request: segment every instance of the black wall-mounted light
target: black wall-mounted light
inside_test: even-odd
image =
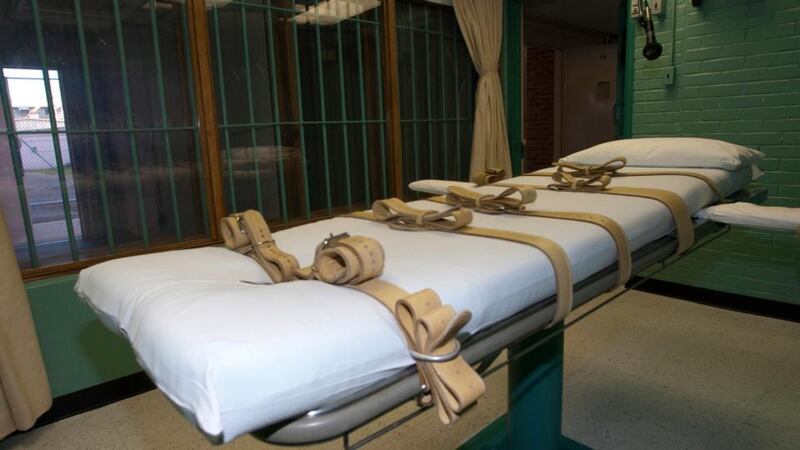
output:
[[[644,57],[649,60],[655,60],[661,56],[663,49],[662,45],[657,42],[655,34],[652,16],[652,12],[648,2],[644,0],[643,4],[642,13],[640,20],[640,25],[645,29],[646,35],[646,43],[642,52]]]

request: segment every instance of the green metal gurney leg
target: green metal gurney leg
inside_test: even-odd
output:
[[[493,449],[497,448],[510,449],[540,449],[587,448],[561,435],[564,347],[563,323],[549,329],[541,331],[509,347],[508,386],[508,413],[495,421],[462,446],[461,450]],[[522,356],[518,356],[531,346],[539,346],[535,350]]]

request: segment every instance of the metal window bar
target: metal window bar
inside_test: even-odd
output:
[[[380,127],[380,143],[381,153],[380,158],[382,171],[382,185],[383,197],[388,197],[388,168],[386,162],[385,133],[385,115],[383,99],[383,87],[381,59],[381,45],[377,45],[382,41],[380,24],[373,25],[375,33],[375,59],[376,65],[375,70],[377,78],[377,92],[379,115],[382,124]]]
[[[243,45],[243,57],[247,98],[248,115],[251,126],[249,126],[251,145],[252,162],[254,171],[257,205],[260,212],[266,213],[263,206],[263,200],[261,184],[260,167],[256,149],[257,145],[257,140],[256,129],[252,124],[255,120],[253,100],[252,78],[251,73],[249,43],[249,37],[247,19],[247,12],[244,5],[240,5],[241,26]]]
[[[318,78],[317,82],[319,87],[320,103],[320,115],[322,122],[321,126],[322,132],[323,162],[327,208],[329,214],[332,214],[332,203],[329,154],[328,148],[326,112],[325,89],[324,85],[325,83],[322,60],[322,52],[321,35],[319,21],[319,0],[314,2],[316,6],[315,13],[316,19],[315,32],[317,51],[317,60]],[[297,41],[295,41],[295,47],[297,47]]]
[[[472,120],[468,118],[424,118],[422,119],[401,119],[401,123],[425,123],[432,122],[436,123],[457,122],[462,122]]]
[[[118,0],[112,0],[112,4],[114,20],[114,24],[120,62],[120,70],[123,89],[123,97],[126,119],[126,125],[129,131],[129,140],[132,160],[134,168],[135,183],[137,194],[141,229],[144,248],[149,248],[149,233],[147,223],[147,219],[145,210],[138,151],[134,129],[130,92],[128,77],[127,64],[121,18]]]
[[[474,69],[474,66],[468,54],[467,53],[467,58],[462,62],[464,69],[461,73],[468,73],[469,75],[465,77],[470,83],[467,87],[468,94],[467,97],[467,110],[470,114],[474,114],[475,79],[476,73]],[[471,155],[471,151],[472,135],[474,123],[474,119],[471,119],[466,122],[467,125],[464,131],[467,137],[466,141],[468,146],[466,150],[466,154],[469,155],[466,162],[467,172],[465,177],[468,181],[470,177]]]
[[[32,227],[32,223],[28,206],[27,194],[25,188],[23,173],[23,167],[19,151],[17,138],[12,132],[7,135],[11,156],[13,169],[24,227],[30,263],[32,267],[38,267],[39,263],[38,255],[35,238]],[[13,125],[14,116],[11,110],[10,97],[7,92],[7,83],[1,66],[0,69],[0,104],[2,104],[2,108],[6,125],[10,130]]]
[[[414,164],[414,175],[416,180],[420,179],[419,143],[418,138],[417,116],[416,85],[416,58],[414,32],[409,30],[410,38],[411,60],[411,88],[412,92],[411,96],[412,104],[412,121]],[[408,3],[408,23],[412,23],[413,19],[413,8],[412,4]]]
[[[165,128],[169,123],[166,104],[161,57],[160,44],[156,14],[155,0],[149,0],[151,34],[152,34],[153,45],[159,102],[162,124]],[[173,217],[175,228],[175,234],[178,242],[183,241],[182,236],[180,214],[180,210],[178,205],[177,190],[175,182],[174,169],[170,135],[168,132],[164,132],[165,155],[167,160],[167,170],[169,179],[170,193],[173,211]]]
[[[238,211],[236,199],[236,193],[233,173],[232,152],[230,142],[230,133],[227,126],[228,122],[226,92],[222,58],[219,19],[218,8],[214,7],[212,10],[212,17],[214,24],[214,39],[215,55],[217,71],[216,85],[218,86],[222,125],[219,127],[223,129],[223,144],[224,142],[228,179],[229,211]]]
[[[280,122],[280,111],[279,107],[276,68],[273,31],[273,23],[272,8],[266,9],[267,35],[267,39],[269,47],[269,54],[268,52],[270,75],[270,92],[272,103],[272,117],[276,123],[273,128],[275,135],[275,142],[277,150],[279,187],[280,197],[281,216],[284,223],[288,223],[288,208],[286,196],[286,189],[284,167],[284,158],[282,142],[282,132]]]
[[[362,154],[363,162],[363,166],[365,185],[365,200],[367,205],[371,204],[371,184],[368,148],[368,143],[366,117],[366,109],[365,100],[366,94],[364,86],[364,75],[362,51],[361,32],[361,24],[357,22],[355,26],[356,42],[356,47],[358,71],[359,100],[361,119]],[[380,67],[377,71],[380,72]]]
[[[190,38],[188,30],[188,20],[185,4],[180,4],[179,7],[181,22],[181,29],[184,46],[184,54],[186,61],[188,95],[194,143],[194,152],[201,197],[201,209],[203,218],[204,230],[205,235],[208,236],[210,227],[208,209],[208,202],[206,190],[205,176],[201,153],[200,142],[199,125],[196,107],[194,75],[193,70],[194,64],[190,44]]]
[[[94,99],[91,78],[88,61],[88,53],[83,23],[81,4],[81,0],[75,0],[74,4],[76,24],[81,55],[81,61],[84,89],[86,93],[86,104],[89,117],[90,130],[97,130],[96,112],[94,106]],[[103,214],[109,252],[112,256],[115,251],[115,242],[112,223],[111,221],[110,210],[102,156],[98,133],[92,133],[95,160]]]
[[[454,36],[450,33],[443,31],[429,30],[431,29],[413,27],[413,26],[398,25],[397,28],[398,30],[402,30],[423,33],[432,35],[437,36],[442,36],[451,37]],[[427,8],[427,6],[424,7]]]
[[[146,127],[136,128],[132,127],[116,128],[94,129],[78,129],[66,128],[59,130],[59,134],[97,134],[120,133],[153,133],[196,130],[196,126],[171,126],[169,127]],[[0,135],[41,135],[43,130],[2,130]]]
[[[267,127],[293,125],[320,125],[324,124],[331,125],[347,124],[368,123],[384,123],[385,121],[381,119],[376,119],[374,120],[346,120],[348,121],[342,120],[296,121],[273,121],[263,122],[233,123],[218,125],[219,128],[242,128],[254,126],[255,127]]]
[[[44,39],[37,0],[31,0],[31,6],[35,31],[37,48],[42,71],[47,105],[50,130],[52,136],[62,204],[69,243],[70,253],[73,261],[78,261],[79,255],[72,220],[65,174],[58,129],[55,115],[55,111],[49,73],[49,69],[47,57],[44,45]]]
[[[336,23],[337,43],[337,51],[340,97],[340,107],[343,124],[342,125],[345,166],[346,195],[348,211],[352,211],[352,201],[350,163],[350,151],[348,139],[347,110],[345,100],[346,96],[344,80],[344,69],[342,43],[341,22]],[[368,171],[365,179],[365,183],[369,184]]]
[[[454,72],[453,76],[455,81],[453,84],[455,91],[455,114],[457,117],[461,115],[460,106],[459,83],[458,77],[460,61],[458,47],[458,40],[455,34],[459,32],[457,22],[454,21],[453,40],[453,52],[454,62],[453,66]],[[456,121],[456,150],[455,154],[456,160],[456,178],[460,180],[462,178],[461,165],[461,156],[462,146],[460,121]]]
[[[299,120],[300,122],[299,127],[302,165],[303,171],[306,218],[311,220],[310,195],[308,179],[308,162],[305,141],[305,133],[303,121],[304,117],[303,105],[302,88],[300,80],[299,47],[297,44],[298,40],[297,25],[296,21],[292,20],[291,23],[294,46],[295,72],[296,74],[295,79],[297,91]],[[296,1],[292,0],[292,14],[296,9]]]
[[[427,116],[429,123],[433,118],[433,103],[431,87],[432,81],[432,77],[430,55],[430,33],[429,18],[433,10],[426,5],[424,9],[425,19],[425,63],[428,70],[427,75],[425,78],[427,99]],[[432,122],[427,125],[428,131],[428,170],[429,178],[435,178],[434,163],[433,124]]]
[[[444,180],[449,178],[448,144],[447,141],[448,122],[444,121],[441,125],[443,160],[443,164]],[[444,35],[439,35],[440,53],[440,92],[442,96],[446,91],[445,80],[444,41]],[[444,98],[441,102],[441,118],[443,119],[447,116]],[[444,18],[440,13],[439,17],[440,23],[440,28],[444,30]]]

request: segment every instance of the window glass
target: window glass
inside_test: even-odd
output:
[[[455,180],[466,180],[468,176],[474,95],[477,78],[452,8],[438,5],[399,0],[397,4],[398,44],[404,186],[412,181],[425,178],[435,178]],[[407,190],[406,196],[414,194]]]
[[[0,10],[0,201],[21,267],[26,268],[57,264],[208,236],[195,115],[187,35],[186,11],[183,2],[129,0],[99,1],[71,1],[39,0]]]
[[[270,220],[286,222],[339,213],[368,206],[375,199],[388,195],[386,181],[386,143],[383,98],[382,26],[380,20],[380,2],[368,0],[356,1],[302,1],[274,0],[225,3],[209,1],[208,21],[215,75],[220,135],[221,161],[228,211],[258,209]]]

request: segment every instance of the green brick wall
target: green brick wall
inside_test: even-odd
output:
[[[689,0],[669,0],[666,4],[666,16],[655,23],[658,40],[665,46],[662,58],[649,62],[640,55],[644,40],[642,30],[638,27],[633,55],[633,110],[631,128],[633,137],[658,136],[695,136],[721,139],[756,148],[768,155],[760,165],[766,173],[761,182],[769,191],[769,205],[800,207],[800,0],[706,0],[701,8],[693,8]],[[770,233],[736,227],[730,234],[680,262],[658,277],[671,281],[762,298],[800,304],[800,239],[788,233]],[[668,87],[663,83],[664,72],[675,64],[675,86]]]

